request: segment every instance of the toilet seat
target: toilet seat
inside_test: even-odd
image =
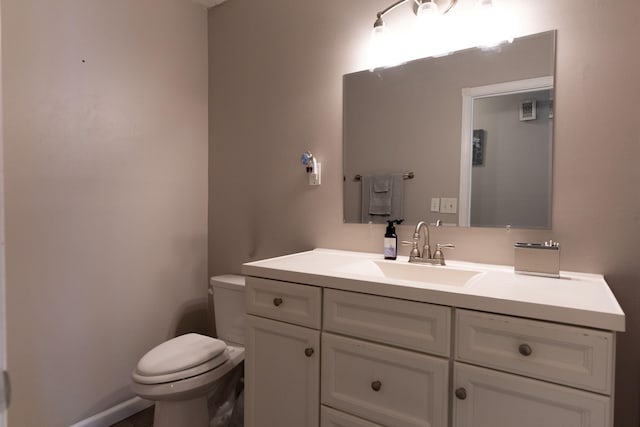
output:
[[[133,379],[131,386],[134,392],[142,398],[159,402],[184,400],[204,394],[214,388],[217,382],[232,370],[244,361],[244,347],[231,344],[227,344],[227,352],[230,358],[221,365],[210,370],[193,376],[179,379],[172,381],[157,383],[143,383],[135,379],[135,375],[132,375]]]
[[[140,360],[132,375],[133,380],[142,384],[156,384],[170,382],[195,376],[211,370],[225,363],[229,358],[229,352],[224,341],[198,334],[192,333],[174,338],[159,345],[144,355]]]

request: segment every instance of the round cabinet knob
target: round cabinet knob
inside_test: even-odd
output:
[[[376,380],[371,383],[371,387],[374,391],[378,392],[381,389],[382,385],[381,381]]]
[[[455,395],[458,399],[463,400],[464,400],[467,398],[467,394],[466,389],[461,387],[462,388],[457,388],[455,391]]]
[[[532,350],[530,346],[527,344],[520,344],[518,348],[519,353],[524,356],[529,356],[532,354]]]
[[[276,307],[280,306],[283,302],[283,299],[278,297],[277,297],[273,299],[273,303]]]
[[[305,354],[307,357],[311,357],[314,353],[314,349],[310,347],[304,350]]]

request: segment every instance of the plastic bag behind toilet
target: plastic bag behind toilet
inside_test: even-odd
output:
[[[244,391],[242,390],[239,395],[237,399],[232,413],[229,427],[244,427]]]
[[[221,384],[221,389],[209,398],[209,412],[211,415],[209,427],[243,427],[243,418],[240,419],[240,424],[237,424],[237,412],[239,408],[234,411],[237,403],[239,391],[242,396],[242,379],[243,369],[234,369],[228,376],[228,380],[223,384]],[[243,407],[242,402],[239,406]]]

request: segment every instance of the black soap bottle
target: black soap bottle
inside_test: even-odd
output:
[[[397,257],[397,237],[395,228],[393,224],[401,224],[404,220],[387,220],[388,226],[387,226],[384,238],[384,258],[386,259],[395,260]]]

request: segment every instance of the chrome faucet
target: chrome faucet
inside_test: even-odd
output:
[[[429,228],[427,223],[423,221],[419,221],[416,226],[413,236],[413,243],[414,245],[411,251],[410,258],[410,262],[415,262],[411,259],[420,258],[431,259],[430,241],[430,237]],[[422,247],[422,251],[418,251],[418,246],[420,237],[420,233],[422,230],[426,230],[426,233],[424,243]]]
[[[423,221],[419,221],[416,226],[413,236],[413,242],[405,242],[413,245],[409,256],[409,262],[427,263],[437,265],[445,265],[445,261],[442,248],[449,248],[456,247],[452,244],[436,244],[436,250],[432,256],[431,252],[429,227],[427,223]],[[417,249],[420,242],[420,237],[422,229],[426,230],[425,240],[421,250]]]

